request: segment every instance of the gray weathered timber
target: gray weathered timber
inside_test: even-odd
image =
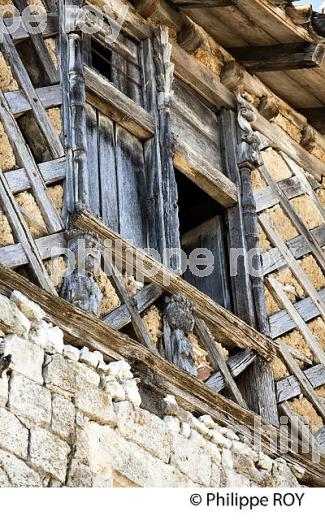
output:
[[[237,187],[239,195],[237,205],[227,210],[228,234],[227,232],[228,246],[231,251],[242,251],[241,255],[237,258],[230,258],[230,267],[233,301],[235,314],[249,324],[253,326],[256,324],[251,284],[249,274],[247,253],[240,192],[240,187],[241,183],[237,164],[236,149],[237,144],[235,114],[232,111],[222,110],[220,115],[221,135],[221,142],[224,160],[224,172],[228,177]]]
[[[302,392],[299,381],[294,375],[291,375],[286,378],[276,382],[276,388],[277,402],[280,403],[291,399],[300,395]],[[319,364],[311,367],[303,371],[305,376],[313,388],[317,388],[325,384],[325,368],[323,364]]]
[[[60,85],[49,85],[51,86],[37,88],[36,92],[41,102],[45,109],[54,108],[52,107],[60,106],[62,102],[62,93]],[[17,91],[5,92],[4,95],[7,101],[10,110],[13,115],[17,117],[30,110],[31,110],[31,106],[23,91],[19,90]]]
[[[163,293],[161,289],[153,284],[149,284],[146,286],[134,296],[137,308],[140,313],[144,311],[154,303]],[[130,323],[131,323],[131,315],[126,304],[122,304],[121,306],[115,309],[101,319],[105,322],[105,323],[114,329],[119,330]],[[1,254],[1,248],[0,250],[0,256]]]
[[[284,258],[278,248],[273,248],[263,253],[262,258],[264,276],[272,272],[285,266],[286,262]],[[310,245],[303,236],[299,235],[299,236],[292,239],[286,242],[289,249],[296,259],[298,259],[311,252]],[[320,247],[325,246],[325,226],[324,224],[312,230],[311,229],[311,233],[314,237],[314,238],[318,243]]]
[[[143,382],[154,387],[162,395],[171,394],[175,396],[180,406],[191,412],[195,412],[200,415],[209,414],[215,421],[236,431],[243,434],[245,439],[251,440],[254,433],[261,439],[261,449],[271,456],[276,457],[280,456],[290,463],[297,464],[305,469],[302,481],[307,484],[324,486],[325,478],[325,465],[322,459],[318,464],[313,461],[310,453],[302,453],[300,443],[297,450],[292,449],[289,440],[285,434],[269,424],[262,424],[257,415],[250,411],[242,409],[235,403],[210,389],[209,387],[150,351],[137,342],[112,329],[96,317],[79,309],[60,298],[55,297],[40,289],[12,270],[0,265],[0,289],[2,293],[8,295],[15,289],[20,291],[27,297],[42,307],[46,313],[47,319],[62,329],[66,340],[78,347],[86,346],[90,349],[102,352],[106,363],[124,358],[128,360]]]
[[[172,0],[173,4],[181,9],[209,8],[224,7],[233,6],[237,5],[239,0],[183,0]]]
[[[22,246],[28,260],[30,269],[35,280],[46,290],[53,294],[57,294],[49,276],[43,264],[36,245],[30,232],[20,212],[18,204],[13,196],[1,170],[0,171],[0,199],[3,211],[7,217],[15,238]]]
[[[35,243],[42,260],[45,260],[59,255],[62,250],[66,247],[66,241],[64,236],[64,232],[60,232],[45,237],[41,237],[35,240]],[[0,263],[8,267],[15,268],[27,265],[29,261],[22,245],[19,243],[0,248]],[[53,254],[54,248],[57,252],[54,256]]]
[[[302,317],[296,309],[285,292],[281,284],[276,280],[272,274],[269,277],[265,279],[265,284],[271,294],[279,305],[284,307],[289,315],[295,323],[297,329],[299,330],[306,341],[311,351],[313,352],[316,359],[324,364],[325,364],[325,354],[320,345],[318,341],[309,328]]]
[[[195,330],[203,347],[207,350],[214,369],[219,369],[224,378],[226,387],[230,392],[237,403],[243,408],[247,408],[247,405],[231,374],[227,364],[223,358],[221,351],[221,345],[216,342],[212,336],[208,328],[203,320],[199,318],[196,318],[195,323]]]
[[[100,191],[99,168],[98,132],[98,117],[97,110],[90,105],[86,104],[86,123],[87,145],[87,161],[88,183],[88,193],[89,207],[91,212],[98,216],[101,216],[100,207]]]
[[[84,70],[87,93],[87,101],[117,123],[141,139],[147,139],[153,136],[155,131],[155,127],[153,119],[151,115],[115,87],[106,79],[102,77],[89,67],[85,66]]]
[[[17,160],[20,164],[24,168],[30,182],[31,188],[44,220],[48,228],[49,232],[53,233],[61,230],[63,226],[62,222],[53,205],[47,193],[45,184],[43,178],[39,169],[35,162],[30,150],[25,141],[16,121],[11,114],[6,101],[2,93],[0,93],[0,119],[7,134],[10,142],[14,150]]]
[[[61,181],[65,179],[65,172],[66,162],[65,158],[62,158],[38,164],[38,167],[46,185],[54,184]],[[31,183],[25,169],[21,167],[20,169],[7,171],[3,173],[13,194],[16,194],[23,191],[31,189]]]
[[[207,276],[202,276],[202,272],[198,274],[194,269],[187,268],[183,276],[186,281],[191,284],[210,297],[219,304],[231,311],[230,279],[229,281],[226,247],[223,231],[221,216],[217,216],[212,219],[191,230],[182,236],[182,248],[188,255],[197,248],[209,250],[213,257],[213,271]]]
[[[233,378],[234,378],[241,374],[256,358],[256,354],[248,349],[230,357],[226,363]],[[225,379],[221,372],[217,371],[205,382],[210,388],[218,392],[225,388],[226,384]]]
[[[117,40],[112,47],[113,51],[111,55],[112,69],[112,79],[113,85],[130,98],[138,105],[143,106],[142,86],[141,81],[139,61],[139,49],[137,44],[133,41],[125,36],[120,32]],[[114,49],[118,49],[118,52],[114,52]]]
[[[270,325],[270,333],[272,338],[274,339],[283,335],[292,330],[296,327],[294,320],[289,316],[286,310],[282,310],[272,315],[269,319]],[[312,301],[310,297],[307,297],[294,304],[294,307],[299,314],[305,322],[307,322],[319,316],[319,311],[316,306]],[[323,289],[319,292],[319,296],[325,303],[325,289]]]
[[[142,142],[136,137],[122,127],[116,126],[116,139],[115,150],[117,177],[118,200],[119,220],[119,231],[122,236],[131,241],[138,247],[147,248],[147,226],[146,203],[146,195],[147,191],[146,186],[143,147]]]
[[[3,40],[1,45],[15,76],[31,107],[37,124],[48,146],[48,148],[53,158],[57,158],[64,155],[64,151],[59,138],[47,114],[45,109],[40,100],[21,59],[9,34],[3,33]]]
[[[307,294],[310,297],[317,307],[321,315],[325,318],[325,306],[313,284],[304,270],[303,270],[298,262],[290,251],[285,242],[277,232],[265,214],[259,215],[259,221],[267,237],[273,245],[277,247],[285,260],[287,265],[293,273],[296,278]]]
[[[115,133],[114,123],[107,117],[99,112],[98,115],[98,162],[99,172],[100,194],[100,211],[101,217],[104,223],[113,229],[119,231],[118,198],[117,176],[114,148],[114,131]]]
[[[12,17],[6,17],[3,21],[4,25],[10,28],[11,36],[14,42],[19,42],[30,38],[30,33],[24,26],[21,22],[21,18],[19,17],[20,23],[17,23],[17,16]],[[48,13],[46,27],[44,28],[43,37],[46,38],[55,36],[58,33],[59,27],[58,15],[55,13]]]
[[[325,48],[323,44],[319,43],[289,43],[280,45],[248,47],[236,48],[228,49],[232,56],[243,65],[248,72],[252,73],[270,71],[275,71],[299,69],[303,69],[320,66],[323,60],[325,53]]]
[[[323,252],[312,234],[301,219],[295,212],[289,201],[284,194],[278,184],[274,181],[272,177],[268,171],[265,165],[260,166],[260,171],[264,179],[267,183],[277,194],[279,198],[279,202],[281,207],[288,217],[292,223],[309,244],[311,250],[314,255],[317,262],[324,273],[325,273],[325,260]]]
[[[325,407],[320,397],[317,395],[308,379],[295,361],[288,350],[284,344],[278,346],[283,360],[285,364],[290,371],[296,378],[300,385],[301,390],[304,396],[313,404],[315,408],[323,419],[325,419]]]
[[[255,350],[268,361],[274,359],[278,347],[271,339],[264,336],[236,316],[219,305],[206,295],[196,289],[171,270],[167,268],[143,250],[134,246],[120,235],[109,228],[87,211],[79,211],[74,215],[73,222],[74,226],[80,229],[92,231],[98,234],[104,245],[106,239],[111,240],[113,246],[112,250],[115,263],[130,268],[133,262],[133,270],[128,274],[135,274],[135,262],[137,262],[137,276],[145,279],[154,283],[170,294],[179,294],[186,297],[195,304],[196,308],[195,314],[206,321],[211,331],[219,340],[222,344],[238,346]],[[119,247],[114,246],[119,243]]]

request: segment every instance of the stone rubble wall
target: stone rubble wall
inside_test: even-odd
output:
[[[138,388],[139,380],[133,377],[130,366],[123,360],[106,364],[101,353],[64,344],[63,331],[44,320],[45,315],[41,308],[15,290],[10,299],[0,294],[0,356],[10,361],[10,366],[0,376],[0,486],[61,487],[125,487],[129,486],[146,487],[227,486],[239,487],[260,486],[299,486],[296,476],[283,459],[274,460],[262,453],[258,453],[241,441],[237,433],[218,425],[208,415],[197,418],[184,410],[181,420],[173,412],[179,408],[173,396],[167,396],[163,401],[163,419],[141,407],[141,398]]]

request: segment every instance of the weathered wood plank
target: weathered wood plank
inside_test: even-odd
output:
[[[13,196],[1,170],[0,171],[0,201],[4,212],[7,217],[15,238],[22,246],[28,260],[28,264],[34,277],[43,288],[53,294],[57,293],[46,270],[43,264],[36,245],[35,244],[31,234],[21,214],[18,204]]]
[[[11,268],[17,268],[26,265],[29,261],[21,243],[0,247],[0,263]],[[53,257],[53,250],[59,251],[66,247],[66,242],[63,231],[55,234],[44,237],[41,237],[35,240],[35,243],[42,260],[45,260]],[[58,252],[55,256],[58,256]]]
[[[288,350],[285,345],[281,344],[279,347],[282,359],[287,367],[296,378],[298,381],[303,394],[313,405],[323,419],[325,419],[325,407],[321,400],[314,390],[313,386],[311,384],[308,379],[293,358]]]
[[[286,198],[278,184],[276,183],[268,171],[265,165],[260,166],[260,171],[264,179],[267,183],[277,194],[279,198],[279,202],[281,207],[292,223],[309,244],[311,250],[314,255],[317,262],[324,273],[325,273],[325,258],[322,250],[319,246],[312,233],[308,229],[302,220],[296,213],[287,198]]]
[[[289,440],[289,449],[285,448],[288,440],[279,435],[279,430],[269,425],[255,426],[261,423],[257,415],[240,407],[235,403],[210,389],[209,387],[150,351],[143,346],[109,327],[96,317],[70,304],[61,298],[55,297],[31,284],[28,280],[9,269],[0,265],[0,288],[3,294],[8,294],[16,288],[44,309],[48,319],[63,330],[66,341],[80,347],[86,346],[92,350],[98,350],[103,353],[106,362],[123,358],[128,359],[133,368],[139,375],[145,384],[153,385],[163,395],[170,394],[175,395],[178,405],[191,412],[195,411],[201,415],[209,414],[218,422],[223,425],[234,428],[249,440],[254,433],[261,436],[261,448],[267,453],[282,457],[289,462],[297,464],[305,468],[303,481],[307,484],[324,485],[325,481],[325,465],[323,461],[316,463],[312,462],[311,454],[301,454],[301,447],[293,451]]]
[[[124,94],[118,90],[107,80],[98,74],[87,66],[85,66],[84,70],[87,94],[87,101],[121,126],[141,139],[147,139],[153,136],[155,132],[155,127],[153,117],[147,112]]]
[[[3,19],[5,25],[10,29],[11,36],[14,42],[19,42],[26,39],[30,38],[30,34],[21,22],[21,17],[13,16],[15,17],[9,16]],[[44,38],[53,37],[58,33],[59,26],[58,19],[58,15],[55,13],[47,13],[46,25],[43,32]]]
[[[221,353],[221,345],[214,340],[207,326],[203,320],[199,318],[196,318],[195,323],[195,330],[201,343],[208,353],[214,369],[219,369],[224,378],[226,387],[230,392],[237,403],[244,408],[247,408],[247,405],[233,378],[229,369]]]
[[[275,279],[273,275],[271,275],[265,279],[265,284],[268,289],[279,305],[284,307],[289,315],[295,323],[297,329],[299,330],[306,341],[310,349],[314,354],[316,359],[324,364],[325,364],[325,354],[319,343],[308,327],[304,320],[291,302],[287,295],[283,289],[281,284]]]
[[[230,372],[233,378],[234,378],[241,374],[256,358],[256,354],[250,350],[246,350],[238,353],[230,357],[227,362]],[[219,393],[226,385],[225,380],[221,372],[219,371],[211,376],[205,383],[212,389]]]
[[[168,293],[181,294],[195,303],[197,315],[206,321],[212,333],[216,335],[222,344],[230,344],[255,350],[267,360],[273,360],[277,348],[273,341],[267,338],[213,301],[208,297],[186,282],[176,274],[162,265],[144,251],[135,247],[121,236],[106,226],[92,215],[84,211],[75,214],[73,221],[75,227],[85,230],[91,230],[97,233],[101,240],[111,239],[114,244],[119,242],[120,248],[113,248],[114,260],[130,266],[133,261],[133,268],[137,267],[138,277],[142,277],[155,283]],[[126,251],[128,251],[129,258],[126,263]]]
[[[88,181],[89,207],[92,213],[98,216],[101,216],[100,207],[100,193],[99,170],[98,130],[98,117],[97,110],[90,105],[86,104],[86,123],[87,145],[87,163]]]
[[[37,125],[42,133],[51,154],[54,159],[64,155],[64,151],[59,138],[47,114],[45,109],[40,100],[14,44],[9,34],[3,33],[3,40],[1,45],[9,62],[14,74],[30,105],[33,111]]]
[[[66,162],[65,158],[62,158],[38,164],[38,167],[46,185],[53,184],[64,180],[65,176],[65,172]],[[19,169],[2,172],[6,179],[13,194],[16,194],[22,191],[31,189],[31,183],[24,167]]]
[[[298,262],[290,251],[285,242],[277,232],[265,214],[259,215],[259,221],[267,237],[270,241],[272,245],[276,246],[281,253],[286,262],[287,265],[290,269],[305,291],[306,294],[311,297],[312,300],[318,309],[321,315],[325,318],[325,306],[313,284],[304,270],[303,270]]]
[[[2,93],[0,93],[0,119],[7,134],[10,142],[13,148],[17,159],[24,168],[30,182],[31,188],[44,220],[48,228],[49,232],[53,233],[61,230],[63,226],[61,219],[54,208],[50,199],[46,191],[46,187],[40,171],[33,157],[29,148],[26,144],[22,134],[14,118],[10,112],[6,101]]]
[[[62,101],[62,93],[60,85],[49,85],[49,86],[37,88],[36,92],[39,98],[45,109],[49,109],[61,105]],[[30,110],[31,110],[31,106],[26,96],[22,90],[3,93],[6,99],[12,114],[17,117]]]
[[[320,66],[323,60],[325,53],[325,49],[324,45],[316,43],[290,43],[267,46],[244,47],[227,49],[237,61],[241,62],[247,71],[251,73],[270,71],[278,71],[298,69],[303,69]]]
[[[100,193],[100,201],[101,217],[106,225],[117,231],[119,230],[118,199],[117,174],[114,147],[114,124],[109,118],[98,112],[98,150]]]
[[[278,248],[273,248],[263,253],[262,258],[264,276],[286,265],[286,262],[284,258],[281,254]],[[290,240],[286,243],[290,251],[296,259],[298,259],[311,252],[310,245],[303,236],[299,235],[300,236],[294,238]],[[314,238],[318,243],[320,247],[325,247],[325,225],[322,225],[312,230],[311,229],[311,233],[314,237]]]
[[[299,381],[294,375],[291,375],[286,378],[276,382],[276,388],[277,402],[280,403],[291,399],[300,395],[302,392]],[[303,371],[305,376],[313,388],[317,388],[325,384],[325,368],[323,364],[318,364],[307,369]]]
[[[143,312],[145,310],[157,300],[163,293],[161,289],[153,284],[149,284],[137,293],[134,297],[139,313]],[[130,323],[131,323],[131,316],[129,311],[126,305],[122,303],[122,305],[105,316],[102,319],[106,324],[116,330],[119,330]],[[1,248],[0,251],[1,254]]]

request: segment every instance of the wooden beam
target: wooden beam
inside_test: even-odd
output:
[[[280,403],[291,399],[300,395],[302,391],[299,380],[293,375],[291,375],[286,378],[276,382],[276,390],[277,402]],[[317,364],[303,371],[304,375],[312,386],[313,388],[317,388],[325,384],[325,366],[322,364]]]
[[[305,469],[303,483],[325,486],[325,462],[314,463],[310,454],[302,454],[300,444],[297,451],[292,451],[290,439],[284,439],[279,430],[268,423],[262,422],[256,414],[240,407],[234,402],[211,390],[208,386],[171,364],[142,345],[105,325],[100,319],[72,305],[61,298],[52,295],[34,285],[29,281],[10,269],[0,265],[0,289],[3,294],[8,295],[14,290],[18,290],[30,299],[41,306],[46,313],[47,319],[62,329],[66,340],[81,348],[86,345],[90,350],[97,350],[103,353],[106,362],[123,358],[127,359],[142,380],[145,385],[153,386],[162,395],[171,394],[175,396],[179,406],[191,412],[195,412],[200,415],[209,414],[220,424],[233,428],[244,436],[248,441],[261,437],[261,449],[267,453],[276,457],[280,456],[290,463],[297,464]]]
[[[35,242],[36,246],[42,260],[44,260],[60,255],[59,251],[67,247],[64,231],[36,239]],[[21,243],[0,247],[0,264],[12,268],[17,268],[28,264],[29,260]],[[53,253],[54,249],[59,252],[54,256]]]
[[[237,202],[237,189],[234,183],[229,179],[220,171],[209,162],[202,157],[183,143],[176,140],[174,143],[174,163],[177,169],[224,207],[228,208],[234,206]]]
[[[155,134],[155,125],[153,117],[141,107],[116,88],[106,79],[87,66],[85,66],[84,71],[86,87],[86,96],[89,103],[127,130],[141,139],[148,139]]]
[[[247,349],[247,350],[239,352],[239,353],[232,356],[226,362],[230,372],[233,378],[234,378],[241,374],[247,367],[251,365],[256,358],[256,354],[252,351]],[[211,388],[218,392],[225,388],[226,384],[226,380],[220,371],[216,371],[205,383]]]
[[[62,93],[60,85],[51,85],[35,89],[40,101],[46,110],[47,109],[62,105]],[[30,110],[31,110],[31,106],[26,96],[22,90],[6,92],[5,91],[4,96],[13,115],[17,117]]]
[[[26,39],[30,38],[30,33],[26,29],[22,21],[21,17],[16,16],[12,17],[10,16],[3,19],[4,25],[8,27],[10,31],[13,41],[16,43]],[[42,34],[44,38],[54,37],[58,32],[59,25],[58,20],[58,15],[55,13],[47,13],[46,26]],[[17,18],[18,18],[20,23],[18,23]]]
[[[310,124],[317,130],[322,134],[325,134],[325,107],[319,107],[315,108],[303,108],[299,109],[301,113],[305,116]]]
[[[288,314],[286,310],[281,310],[269,317],[270,327],[270,334],[273,339],[277,338],[293,330],[296,326],[295,322]],[[319,311],[316,306],[312,301],[310,297],[308,297],[301,300],[294,304],[294,307],[299,314],[305,322],[307,322],[319,316]],[[319,296],[325,303],[325,289],[323,289],[319,292]]]
[[[171,0],[175,7],[182,9],[214,8],[227,7],[236,6],[240,0],[182,0]]]
[[[303,69],[315,67],[320,67],[324,58],[325,52],[325,46],[320,43],[290,43],[268,46],[244,47],[227,49],[234,58],[242,64],[248,72],[253,73],[269,71],[277,71]]]
[[[98,234],[99,238],[104,241],[106,239],[111,240],[113,244],[119,244],[118,248],[113,247],[112,252],[115,256],[115,260],[128,265],[133,262],[133,269],[137,269],[138,274],[148,280],[155,283],[165,291],[169,293],[179,294],[191,300],[196,306],[196,314],[206,321],[212,333],[216,335],[222,344],[236,345],[242,348],[252,348],[268,361],[274,359],[277,348],[273,341],[264,336],[218,304],[186,282],[179,276],[148,255],[144,250],[137,248],[118,234],[106,226],[97,218],[85,211],[75,213],[73,220],[74,226],[85,231],[92,231]]]
[[[64,156],[63,158],[53,160],[38,164],[38,167],[46,185],[53,184],[65,180],[66,164],[66,160]],[[6,179],[13,194],[16,194],[23,191],[32,189],[32,185],[28,175],[27,174],[25,168],[18,168],[20,169],[2,172]]]

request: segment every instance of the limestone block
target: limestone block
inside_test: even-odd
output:
[[[49,425],[51,420],[51,392],[46,388],[39,385],[18,373],[13,372],[10,381],[9,405],[9,409],[14,413],[29,420],[34,424],[45,427]]]
[[[65,398],[58,394],[54,394],[52,398],[52,419],[51,423],[52,431],[59,436],[68,441],[72,440],[74,434],[75,428],[75,409],[73,403],[69,400]]]
[[[41,348],[27,340],[19,337],[16,335],[9,335],[4,338],[3,346],[4,348],[4,355],[12,354],[12,359],[10,367],[15,371],[40,384],[43,384],[43,377],[42,370],[44,359],[44,352]]]
[[[91,368],[85,364],[80,363],[76,363],[75,366],[75,371],[76,369],[78,375],[77,377],[77,381],[81,378],[82,380],[86,380],[89,383],[95,386],[98,386],[100,382],[100,377],[98,373],[92,368]]]
[[[211,416],[207,415],[204,415],[199,417],[199,421],[203,423],[207,428],[212,428],[212,429],[216,428],[216,424],[213,420]]]
[[[139,407],[140,407],[142,401],[141,398],[137,385],[137,381],[134,379],[130,379],[122,381],[122,385],[124,389],[126,396],[126,397],[134,406]]]
[[[5,372],[4,374],[3,372],[2,377],[0,377],[0,407],[5,406],[8,400],[8,376]]]
[[[271,471],[273,464],[273,460],[268,456],[262,452],[261,451],[258,455],[258,457],[257,466],[262,469],[264,469],[268,471]]]
[[[210,457],[202,447],[192,439],[186,439],[178,435],[172,436],[171,447],[171,463],[179,469],[183,473],[196,482],[205,486],[210,486],[212,461]]]
[[[275,460],[273,464],[272,471],[267,482],[267,486],[277,487],[281,488],[284,487],[288,488],[295,487],[300,487],[298,482],[296,478],[284,460],[279,458]]]
[[[83,347],[80,352],[80,359],[79,357],[80,362],[85,364],[92,368],[97,368],[98,365],[101,361],[103,364],[103,356],[100,352],[96,351],[92,352],[87,347]]]
[[[48,353],[54,354],[58,353],[62,354],[64,346],[63,334],[62,330],[56,327],[49,323],[43,321],[32,329],[29,336],[30,340],[32,341],[44,349]]]
[[[0,449],[0,467],[4,469],[6,474],[7,475],[11,485],[14,487],[41,487],[42,485],[41,479],[39,475],[22,461],[13,455]],[[1,481],[1,475],[0,477],[0,487],[4,487]]]
[[[165,423],[158,417],[145,410],[139,409],[134,409],[131,403],[125,401],[123,402],[114,404],[114,408],[116,415],[118,429],[125,438],[141,446],[151,453],[153,456],[157,457],[166,462],[169,461],[171,449],[170,444],[170,439]]]
[[[234,454],[234,468],[236,472],[244,476],[250,480],[254,485],[265,486],[266,482],[267,472],[263,470],[259,471],[256,467],[251,457],[243,454]]]
[[[61,482],[64,482],[67,470],[68,456],[70,449],[68,444],[44,429],[40,428],[31,430],[30,441],[30,459],[32,465],[51,475]]]
[[[225,427],[220,427],[219,430],[219,432],[227,438],[234,441],[238,441],[240,440],[237,434],[230,429]]]
[[[221,485],[221,467],[218,465],[214,463],[212,463],[211,474],[211,482],[210,486],[213,487],[220,487]]]
[[[0,447],[13,453],[22,458],[27,458],[28,438],[28,431],[15,416],[15,415],[3,408],[0,408]]]
[[[147,451],[122,437],[118,430],[114,430],[107,426],[102,426],[90,421],[86,426],[86,431],[89,441],[89,452],[90,466],[93,473],[98,475],[103,474],[109,474],[112,468],[117,471],[124,477],[136,485],[143,487],[195,487],[194,482],[180,472],[170,464],[166,464],[161,460],[154,457]]]
[[[80,350],[77,348],[73,346],[69,345],[65,345],[63,349],[63,353],[64,357],[65,357],[71,360],[71,361],[78,362],[80,354]]]
[[[191,428],[189,424],[185,422],[181,422],[180,431],[181,435],[185,437],[185,438],[189,438],[191,434]]]
[[[196,431],[202,435],[206,438],[211,438],[212,431],[201,421],[197,419],[193,416],[190,416],[189,421],[190,426]]]
[[[67,483],[67,487],[75,487],[79,488],[86,487],[93,487],[93,476],[89,466],[79,461],[74,459],[71,463],[68,474]]]
[[[44,380],[46,384],[51,390],[64,395],[73,395],[77,388],[77,374],[75,368],[75,364],[69,360],[63,358],[63,356],[57,354],[50,358],[48,363],[46,363],[43,372]]]
[[[122,384],[115,380],[114,381],[106,380],[105,385],[105,389],[108,394],[113,400],[114,401],[118,402],[119,401],[124,401],[126,398],[126,394]]]
[[[17,334],[18,336],[25,337],[28,333],[31,327],[30,321],[18,308],[14,303],[4,296],[0,294],[0,330],[7,334]]]
[[[258,461],[259,459],[259,455],[251,448],[246,444],[243,443],[239,441],[234,440],[233,442],[232,449],[235,453],[244,455],[250,458],[254,463]]]
[[[180,433],[180,422],[178,418],[174,416],[165,416],[164,419],[163,419],[167,429],[172,432],[175,433]]]
[[[234,463],[232,453],[229,449],[224,448],[222,451],[221,460],[223,466],[229,468],[229,469],[233,469]]]
[[[41,307],[27,298],[27,297],[20,292],[15,290],[11,293],[10,300],[15,303],[20,310],[28,319],[32,321],[40,322],[45,318],[45,313]]]
[[[221,470],[220,481],[220,487],[240,488],[244,488],[251,487],[251,483],[249,479],[246,477],[237,473],[236,472],[235,470],[227,468],[222,468]]]
[[[120,382],[134,378],[133,377],[130,365],[126,362],[122,360],[119,361],[110,363],[109,368],[108,375],[112,376]]]
[[[231,449],[233,442],[229,439],[223,436],[219,431],[215,430],[214,429],[211,433],[210,440],[217,445],[224,448]]]
[[[84,380],[84,384],[80,384],[75,396],[75,406],[88,417],[103,424],[108,424],[114,426],[116,425],[116,418],[111,397],[104,391]]]
[[[5,471],[0,467],[0,488],[5,488],[12,487],[12,486],[8,477]]]
[[[109,373],[109,364],[107,364],[103,361],[104,362],[100,362],[97,368],[97,369],[102,375],[107,376]]]

